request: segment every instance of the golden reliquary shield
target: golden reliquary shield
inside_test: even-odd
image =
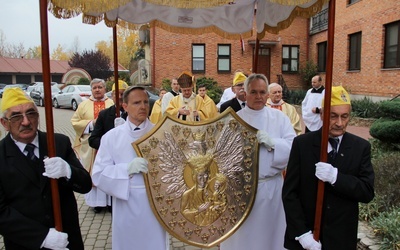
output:
[[[242,120],[233,110],[229,108],[216,118],[202,122],[186,122],[166,115],[151,131],[141,139],[133,143],[133,147],[138,155],[148,160],[148,173],[144,175],[147,193],[153,211],[158,220],[170,234],[184,243],[195,246],[209,248],[225,240],[239,228],[251,211],[255,198],[257,188],[258,168],[258,144],[256,136],[257,130]]]

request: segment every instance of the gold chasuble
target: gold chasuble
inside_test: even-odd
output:
[[[184,98],[182,94],[182,93],[177,96],[174,97],[170,102],[166,110],[167,113],[173,116],[177,117],[182,120],[191,121],[197,121],[195,117],[193,115],[193,111],[197,109],[199,116],[199,120],[204,120],[208,118],[206,110],[204,104],[203,98],[193,93],[192,94],[189,98]],[[190,115],[179,115],[178,110],[182,107],[184,107],[190,111]]]
[[[74,148],[78,156],[86,170],[90,172],[94,161],[95,154],[95,150],[89,146],[88,140],[90,136],[90,134],[94,127],[93,120],[97,119],[99,112],[104,109],[114,105],[114,102],[110,99],[106,97],[100,101],[94,100],[92,96],[88,99],[80,103],[71,120],[72,125],[76,133],[74,144]],[[87,129],[88,125],[90,127]]]

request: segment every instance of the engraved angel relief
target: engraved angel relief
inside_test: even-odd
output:
[[[171,234],[189,244],[200,246],[210,246],[219,242],[230,235],[244,220],[250,210],[255,197],[257,170],[252,169],[252,157],[256,158],[258,148],[255,138],[255,132],[251,131],[234,119],[227,117],[231,119],[220,120],[213,124],[202,126],[174,125],[153,135],[159,139],[150,138],[149,143],[152,149],[149,153],[145,143],[140,148],[145,150],[150,163],[147,177],[153,202],[153,207],[166,228]]]

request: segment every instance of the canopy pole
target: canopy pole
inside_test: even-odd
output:
[[[44,90],[44,101],[45,107],[46,125],[48,152],[48,157],[54,157],[55,155],[54,125],[53,124],[52,102],[51,95],[50,64],[48,30],[47,2],[48,0],[39,0],[40,8],[41,41],[42,59],[43,82]],[[61,213],[60,200],[58,188],[58,179],[50,179],[52,201],[55,227],[56,230],[62,232],[62,220]]]
[[[335,21],[335,0],[330,0],[329,5],[328,19],[327,44],[327,60],[325,92],[323,114],[323,122],[321,144],[320,161],[327,162],[327,151],[329,132],[329,124],[331,101],[332,78],[333,72],[333,59],[334,43]],[[315,218],[313,235],[316,241],[319,241],[320,237],[321,226],[322,214],[324,195],[325,183],[319,179],[318,184]]]
[[[113,45],[114,63],[114,78],[115,90],[114,95],[115,93],[115,98],[116,104],[115,102],[116,110],[116,117],[120,117],[120,112],[119,93],[118,72],[118,58],[117,39],[117,26],[116,24],[113,28]]]

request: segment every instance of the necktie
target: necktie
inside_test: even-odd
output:
[[[242,102],[241,106],[243,107],[241,108],[244,108],[246,104],[244,103],[246,102]]]
[[[332,159],[335,159],[338,149],[337,151],[339,140],[339,138],[329,138],[328,140],[332,147],[332,151],[328,153],[330,154],[328,155],[330,155]]]
[[[27,155],[28,159],[29,159],[33,161],[39,160],[38,159],[34,153],[35,145],[34,145],[30,143],[26,145],[25,150],[26,151],[29,153]]]

